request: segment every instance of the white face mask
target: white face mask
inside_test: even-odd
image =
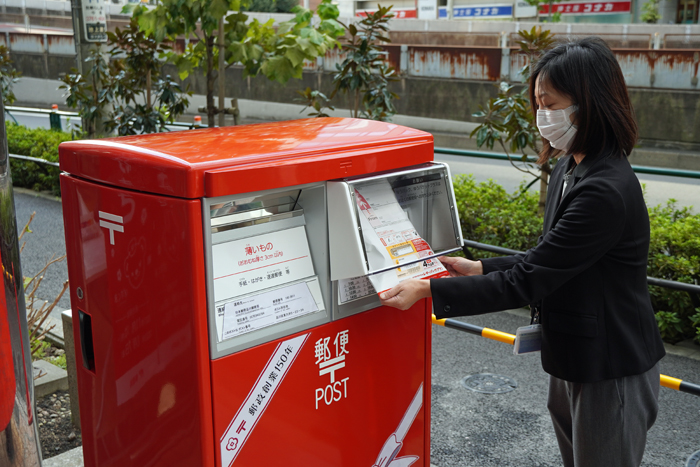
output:
[[[565,109],[559,110],[537,110],[537,126],[542,136],[549,141],[551,146],[564,151],[568,150],[577,130],[576,125],[573,125],[570,119],[571,115],[578,110],[578,106],[573,105]]]

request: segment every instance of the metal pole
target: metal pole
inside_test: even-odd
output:
[[[107,56],[106,37],[106,33],[103,37],[102,42],[88,42],[84,25],[83,16],[82,0],[71,0],[71,4],[74,39],[76,50],[76,58],[77,68],[83,77],[87,77],[91,67],[85,61],[89,56],[91,48],[99,48],[100,53],[108,60]],[[95,131],[97,135],[104,135],[103,121],[97,121]],[[107,114],[111,113],[111,106],[107,106],[103,109]],[[85,130],[85,123],[83,120],[83,127]],[[106,29],[106,22],[104,26]]]
[[[2,283],[0,287],[0,464],[4,467],[39,467],[41,463],[39,439],[35,415],[33,374],[27,323],[22,274],[21,270],[16,221],[4,118],[4,110],[0,99],[0,260],[2,264]]]
[[[223,127],[225,124],[225,65],[224,18],[222,17],[219,22],[218,41],[219,60],[218,61],[218,75],[219,95],[218,97],[219,127]]]

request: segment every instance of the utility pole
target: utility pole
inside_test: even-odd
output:
[[[89,57],[91,48],[97,47],[102,55],[106,58],[107,50],[106,46],[107,38],[107,29],[106,14],[107,6],[103,0],[71,0],[72,18],[76,51],[76,60],[77,68],[83,77],[87,77],[92,66],[84,61]],[[96,125],[96,135],[103,135],[104,131],[102,122],[98,121]],[[85,122],[83,122],[83,127],[85,130]],[[97,88],[93,92],[98,93]]]
[[[219,127],[225,126],[225,116],[226,114],[224,110],[225,106],[225,56],[224,23],[224,19],[223,17],[219,20],[218,43],[218,51],[219,55],[218,66],[218,76],[219,94],[218,98],[219,102],[218,108],[219,112]]]

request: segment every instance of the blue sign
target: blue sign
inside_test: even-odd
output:
[[[513,8],[512,4],[508,5],[495,5],[483,5],[455,6],[453,9],[453,16],[455,19],[460,18],[467,18],[471,19],[486,18],[509,17],[513,17]],[[447,19],[447,7],[439,7],[439,19]]]

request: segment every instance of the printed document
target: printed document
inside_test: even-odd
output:
[[[360,222],[368,259],[371,271],[392,267],[391,271],[367,276],[376,290],[380,293],[389,289],[406,279],[427,279],[448,276],[449,274],[437,258],[426,258],[435,254],[425,240],[416,231],[407,214],[399,204],[392,188],[387,180],[379,180],[374,183],[355,188],[356,201],[360,212]]]

